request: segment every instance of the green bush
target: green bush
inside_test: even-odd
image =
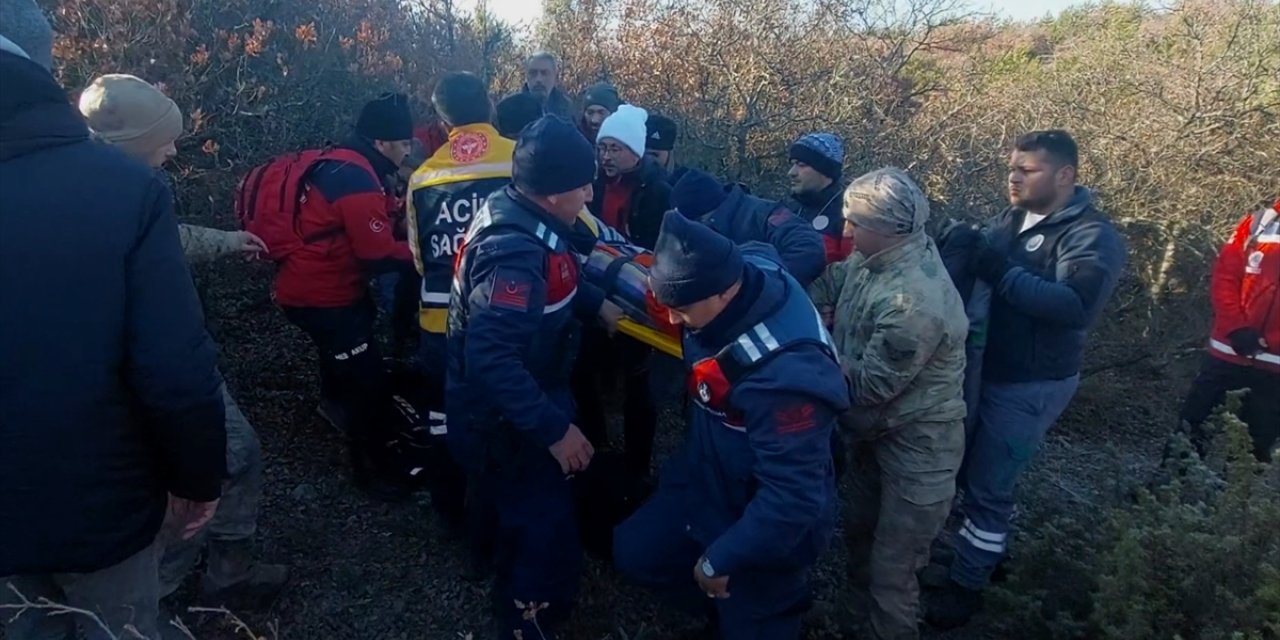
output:
[[[1239,398],[1233,398],[1209,421],[1215,435],[1203,460],[1183,434],[1176,435],[1167,450],[1159,479],[1136,492],[1132,503],[1100,511],[1095,518],[1060,518],[1039,528],[1023,547],[1009,582],[995,594],[996,606],[1009,615],[1004,623],[1025,637],[1062,638],[1224,640],[1257,640],[1280,637],[1280,464],[1263,465],[1254,460],[1246,427],[1236,416]]]

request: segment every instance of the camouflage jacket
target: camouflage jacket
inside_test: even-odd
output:
[[[184,253],[190,262],[195,263],[215,260],[224,255],[238,251],[240,245],[234,233],[217,229],[186,224],[179,224],[179,231],[180,241]]]
[[[966,410],[962,395],[968,323],[964,306],[945,269],[933,240],[923,233],[896,247],[869,257],[855,253],[845,260],[831,265],[810,287],[811,298],[825,317],[833,311],[832,333],[851,392],[853,427],[871,437],[909,423],[958,421],[965,417]]]

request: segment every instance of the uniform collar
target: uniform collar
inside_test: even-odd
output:
[[[499,137],[499,133],[493,125],[489,123],[472,123],[474,124],[463,125],[451,128],[448,134],[448,140],[451,141],[465,133],[473,132],[483,134],[489,137]]]
[[[385,177],[397,173],[399,169],[394,163],[374,147],[372,143],[357,135],[351,135],[344,146],[361,154],[370,164],[378,176]]]
[[[721,313],[707,325],[700,330],[691,332],[693,339],[704,348],[714,352],[721,349],[758,322],[776,307],[783,296],[782,282],[778,278],[773,278],[750,263],[745,263],[743,273],[743,283],[737,295]]]
[[[1034,228],[1040,228],[1046,225],[1071,221],[1079,216],[1093,204],[1092,192],[1084,186],[1076,185],[1072,196],[1063,207],[1045,216]],[[1029,212],[1020,208],[1014,208],[1019,226]]]

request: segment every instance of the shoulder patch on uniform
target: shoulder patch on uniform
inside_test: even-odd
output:
[[[810,402],[799,402],[778,408],[774,414],[777,434],[786,435],[806,431],[816,426],[816,411],[814,405]]]
[[[778,208],[771,213],[768,218],[768,224],[771,226],[779,226],[789,221],[793,215],[787,208]]]
[[[497,268],[494,273],[490,295],[490,303],[492,307],[511,311],[524,312],[528,310],[532,285],[528,275],[516,270]]]

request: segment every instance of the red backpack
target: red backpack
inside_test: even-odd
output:
[[[254,168],[242,179],[237,188],[235,200],[235,213],[241,228],[260,237],[269,249],[265,258],[279,262],[301,247],[342,233],[342,227],[326,229],[303,235],[300,226],[300,214],[306,195],[304,191],[305,180],[313,168],[322,161],[333,160],[365,165],[366,161],[358,152],[349,149],[332,148],[296,152],[279,156]]]

